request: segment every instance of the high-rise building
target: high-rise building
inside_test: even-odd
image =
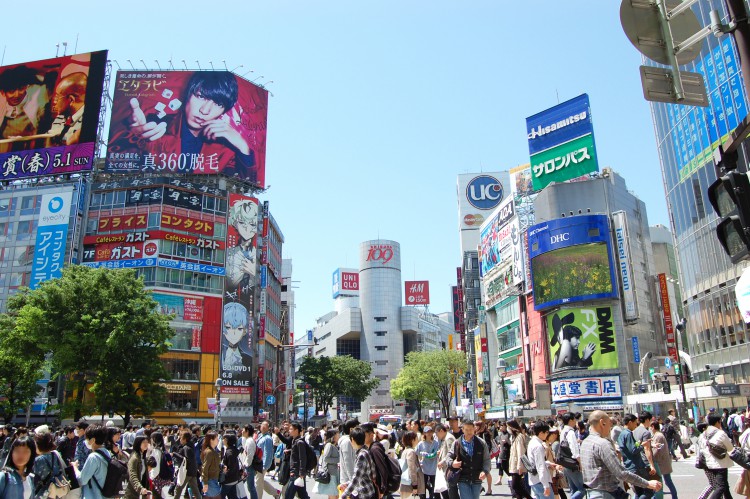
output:
[[[687,319],[686,334],[697,381],[710,379],[705,365],[716,364],[726,383],[745,383],[750,381],[750,333],[736,305],[734,286],[747,264],[733,265],[718,242],[716,234],[717,216],[707,198],[708,187],[717,179],[711,153],[747,115],[748,99],[743,86],[737,51],[731,36],[708,37],[703,42],[699,57],[680,69],[703,74],[707,88],[710,104],[707,108],[651,102],[651,108],[675,247],[684,315]],[[703,26],[710,25],[709,12],[714,9],[718,10],[723,22],[729,22],[724,2],[720,0],[700,0],[691,7]],[[740,152],[738,169],[743,172],[748,170],[748,156],[744,146]]]

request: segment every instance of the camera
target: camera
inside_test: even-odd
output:
[[[720,365],[716,364],[706,364],[705,367],[707,370],[712,371],[718,371],[721,367]]]

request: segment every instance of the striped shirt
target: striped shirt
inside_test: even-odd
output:
[[[617,456],[614,444],[610,439],[601,437],[592,427],[589,435],[583,442],[580,449],[582,470],[584,482],[589,488],[611,492],[618,490],[620,481],[624,481],[643,488],[648,487],[648,481],[637,475],[626,470]]]

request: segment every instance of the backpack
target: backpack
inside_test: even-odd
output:
[[[250,465],[252,469],[261,474],[264,470],[263,461],[263,449],[260,447],[256,447],[256,450],[252,458]]]
[[[567,435],[564,431],[561,435],[556,457],[555,458],[556,462],[564,467],[573,471],[579,471],[579,465],[577,460],[573,458],[570,446],[566,439]],[[567,431],[573,431],[572,429]]]
[[[302,443],[304,444],[306,452],[306,465],[305,474],[309,474],[316,468],[318,463],[317,456],[312,446],[303,440],[302,439]]]
[[[667,424],[664,430],[664,434],[667,439],[669,440],[673,440],[676,435],[676,431],[674,427],[670,424]],[[730,427],[731,429],[731,424]]]
[[[97,449],[95,452],[97,454],[107,462],[107,471],[104,484],[99,483],[94,475],[92,478],[99,489],[103,497],[108,498],[123,495],[123,482],[127,476],[127,465],[118,460],[108,457],[106,453]]]
[[[158,477],[162,479],[171,481],[174,477],[174,472],[175,470],[173,460],[171,454],[165,451],[162,452]]]
[[[383,488],[387,490],[379,490],[383,494],[391,494],[398,491],[400,487],[402,478],[402,466],[400,462],[396,460],[387,453],[383,445],[379,442],[374,442],[370,448],[369,452],[373,460],[378,489]],[[373,449],[377,444],[381,450],[385,459],[385,467],[381,469],[380,462],[375,457],[373,453]],[[406,478],[408,482],[408,472]]]
[[[400,488],[402,476],[402,469],[398,462],[390,455],[386,453],[385,455],[387,460],[386,462],[388,466],[387,481],[387,491],[382,491],[385,493],[392,494],[398,492]]]

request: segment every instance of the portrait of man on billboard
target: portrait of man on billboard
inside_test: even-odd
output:
[[[252,364],[251,343],[251,337],[252,326],[248,311],[241,303],[231,302],[224,304],[222,331],[221,356],[222,371],[238,372],[248,372]]]
[[[228,246],[226,256],[226,271],[227,289],[233,290],[238,288],[243,289],[253,285],[256,272],[256,244],[258,220],[258,203],[254,198],[232,195],[230,199],[230,205],[228,219],[228,226],[236,231],[236,236],[227,239],[231,245],[236,239],[236,244]]]
[[[47,120],[47,128],[50,123],[49,92],[42,75],[35,70],[25,65],[19,65],[0,72],[0,139],[6,139],[36,135]]]

